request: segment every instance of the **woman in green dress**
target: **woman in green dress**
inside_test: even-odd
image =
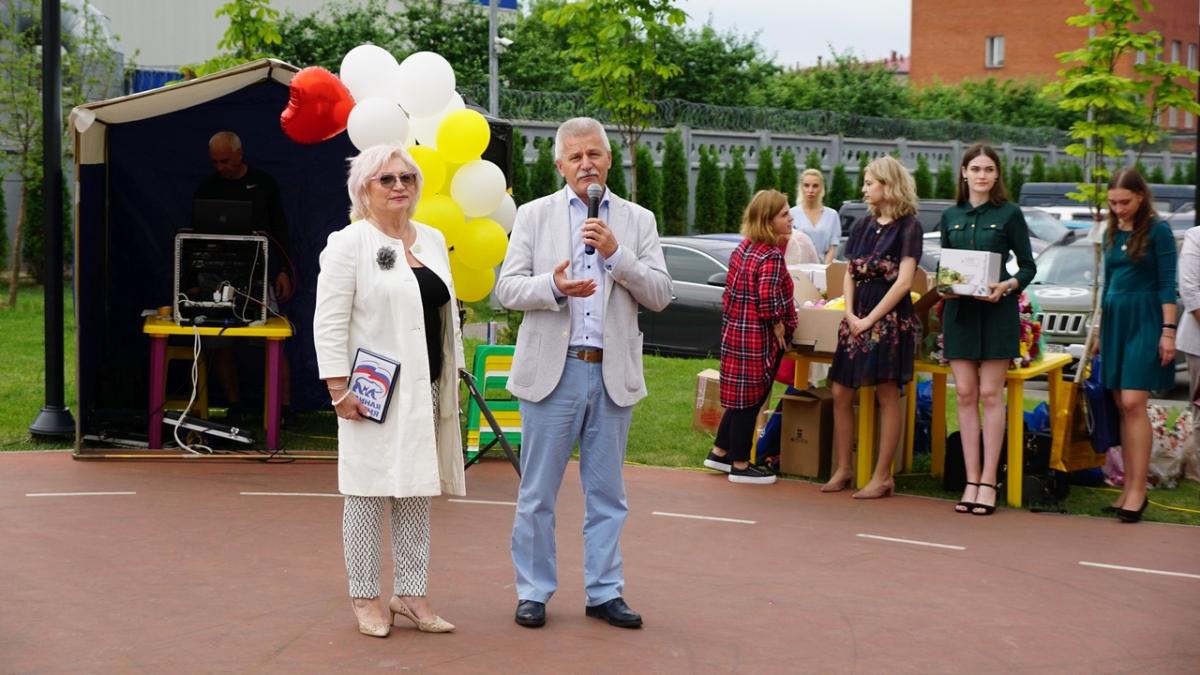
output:
[[[992,283],[987,297],[963,297],[944,294],[943,333],[945,358],[949,360],[954,378],[966,478],[963,496],[955,506],[956,512],[987,516],[994,512],[997,499],[997,470],[1005,431],[1004,386],[1006,372],[1012,359],[1019,356],[1019,292],[1031,282],[1036,272],[1025,220],[1018,206],[1007,200],[999,158],[993,147],[977,143],[966,150],[961,163],[956,205],[944,211],[939,224],[942,248],[996,252],[1005,260],[1012,251],[1019,269],[1012,277],[1002,265],[998,283]],[[981,463],[979,402],[983,401],[983,457]]]
[[[1168,225],[1153,211],[1151,190],[1138,171],[1128,167],[1117,172],[1108,183],[1107,197],[1109,209],[1107,231],[1104,238],[1105,285],[1100,326],[1104,348],[1101,360],[1101,380],[1111,391],[1121,415],[1121,438],[1125,475],[1122,493],[1111,507],[1122,522],[1139,522],[1148,502],[1146,484],[1153,435],[1147,411],[1149,391],[1172,388],[1174,381],[1176,314],[1176,250],[1173,235]]]

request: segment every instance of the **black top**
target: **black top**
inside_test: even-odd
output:
[[[214,172],[198,186],[194,196],[199,199],[213,199],[248,202],[252,203],[254,230],[267,231],[272,239],[271,245],[276,251],[269,261],[272,277],[280,270],[287,271],[284,255],[289,249],[288,229],[278,186],[275,180],[269,173],[248,166],[245,174],[241,179],[229,180]]]
[[[431,380],[436,380],[440,378],[443,366],[442,341],[442,323],[439,309],[450,300],[448,288],[434,272],[425,267],[413,267],[412,270],[418,283],[422,301],[427,349]]]

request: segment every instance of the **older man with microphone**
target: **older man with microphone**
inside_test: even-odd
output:
[[[640,628],[643,619],[623,599],[624,579],[619,540],[627,512],[622,470],[633,405],[647,395],[642,368],[642,339],[637,320],[638,306],[660,312],[670,301],[671,289],[653,213],[604,189],[613,158],[603,125],[591,118],[574,118],[561,124],[555,138],[556,168],[568,183],[564,189],[520,207],[494,295],[504,307],[524,311],[508,388],[519,399],[522,423],[521,480],[511,544],[518,602],[514,620],[524,627],[540,627],[546,622],[546,605],[557,588],[555,536],[556,498],[573,448],[578,441],[580,477],[585,498],[584,535],[585,613],[619,627]]]

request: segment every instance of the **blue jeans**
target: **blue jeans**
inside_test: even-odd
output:
[[[598,605],[622,595],[623,575],[619,539],[628,510],[625,495],[622,470],[633,407],[618,407],[609,397],[604,388],[601,363],[588,363],[568,356],[559,384],[549,396],[539,402],[521,401],[522,445],[520,456],[522,475],[511,543],[518,599],[546,603],[557,589],[555,533],[556,501],[566,467],[577,440],[580,448],[579,471],[585,499],[584,534],[584,578],[588,606]]]

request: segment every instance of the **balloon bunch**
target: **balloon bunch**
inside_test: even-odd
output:
[[[341,63],[340,79],[320,67],[304,68],[292,78],[289,104],[281,116],[283,131],[299,143],[317,143],[347,130],[351,142],[360,150],[383,143],[405,145],[424,176],[424,188],[413,219],[442,231],[447,243],[456,294],[465,303],[486,298],[495,283],[493,270],[503,259],[516,211],[515,203],[506,190],[506,180],[500,167],[480,158],[490,141],[490,126],[481,113],[465,108],[462,97],[456,92],[454,69],[440,54],[418,51],[399,63],[388,51],[373,45],[359,45],[348,52]]]

